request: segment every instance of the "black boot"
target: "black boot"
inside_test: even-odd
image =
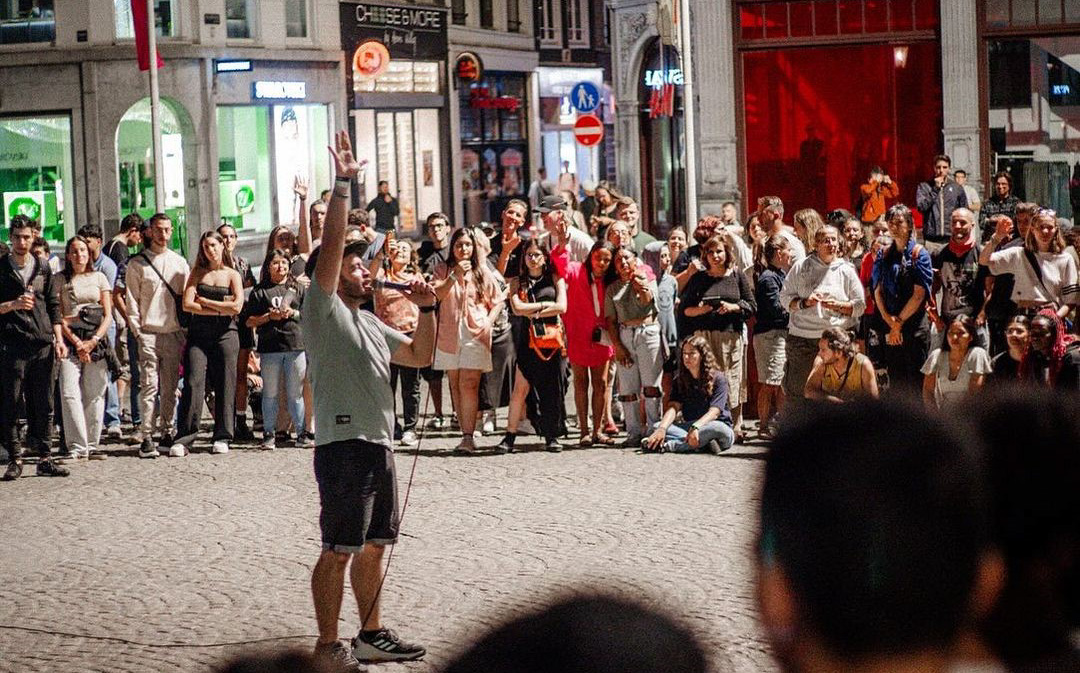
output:
[[[495,452],[500,454],[511,453],[515,452],[515,447],[516,433],[507,432],[502,439],[494,448]]]
[[[254,435],[248,425],[246,413],[236,413],[235,418],[234,438],[238,441],[250,441],[254,439]]]

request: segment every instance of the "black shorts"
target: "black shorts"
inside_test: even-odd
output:
[[[365,543],[388,545],[396,542],[399,526],[396,475],[393,452],[387,447],[357,439],[337,442],[316,447],[314,454],[314,469],[320,497],[320,525],[323,549],[343,553],[360,553]]]
[[[445,372],[442,370],[437,370],[430,366],[420,368],[420,374],[424,381],[430,383],[443,380]]]

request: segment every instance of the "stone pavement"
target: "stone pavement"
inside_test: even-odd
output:
[[[195,453],[183,459],[138,460],[133,449],[116,445],[108,461],[75,463],[68,479],[37,478],[31,465],[17,483],[0,483],[0,672],[59,671],[206,671],[231,656],[254,648],[311,647],[316,633],[309,591],[310,571],[318,555],[317,498],[309,451],[285,447],[269,453],[237,445],[228,455],[210,455],[206,445],[197,445]],[[738,446],[723,455],[646,455],[614,448],[457,457],[449,454],[455,440],[447,435],[422,442],[399,543],[384,593],[384,621],[430,650],[424,662],[375,666],[379,672],[436,670],[466,643],[507,616],[535,609],[555,594],[597,587],[673,610],[702,636],[717,673],[775,671],[755,619],[751,565],[761,446]],[[354,601],[347,595],[341,632],[351,637],[359,623]],[[403,492],[414,463],[414,451],[400,450],[396,459]]]

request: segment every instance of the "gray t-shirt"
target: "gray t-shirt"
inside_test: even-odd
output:
[[[302,324],[313,393],[316,443],[320,446],[340,441],[356,439],[393,447],[394,397],[390,382],[390,355],[402,344],[408,341],[407,337],[387,326],[366,310],[350,310],[337,295],[328,295],[313,277],[302,308]]]
[[[32,256],[28,255],[26,259],[26,264],[21,267],[17,265],[14,255],[8,255],[9,261],[12,267],[22,278],[24,285],[29,283],[35,269],[35,260]]]

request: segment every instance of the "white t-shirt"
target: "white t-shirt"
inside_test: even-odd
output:
[[[925,375],[935,375],[935,399],[939,408],[956,402],[968,395],[971,375],[988,375],[992,370],[990,357],[986,351],[980,347],[973,346],[969,350],[955,380],[949,378],[949,353],[939,348],[932,351],[920,371]]]
[[[1080,288],[1076,263],[1067,253],[1034,253],[1042,273],[1042,281],[1040,282],[1026,256],[1024,247],[1019,246],[992,252],[988,269],[995,275],[1009,273],[1014,275],[1015,281],[1011,298],[1013,302],[1027,301],[1041,303],[1053,303],[1059,306],[1067,304],[1080,304]]]

